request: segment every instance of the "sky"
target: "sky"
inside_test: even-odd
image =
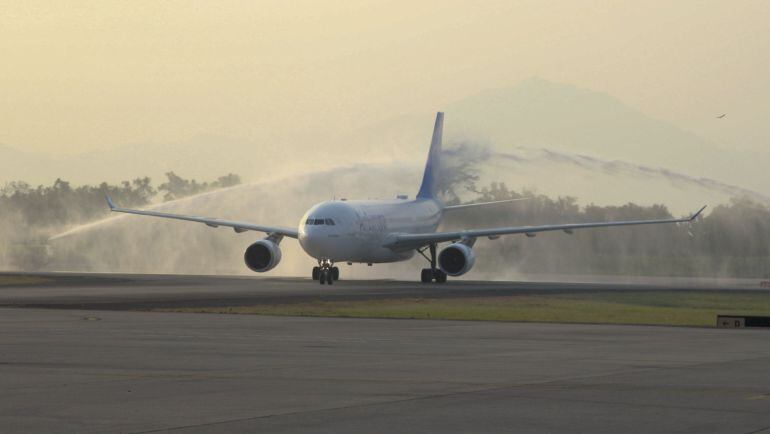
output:
[[[174,142],[211,133],[248,141],[333,134],[406,114],[435,112],[451,102],[486,89],[510,86],[533,76],[608,93],[652,117],[669,121],[728,149],[764,150],[770,142],[770,2],[764,1],[495,1],[236,1],[82,1],[52,2],[0,0],[0,142],[19,149],[53,155],[111,149],[132,144]]]

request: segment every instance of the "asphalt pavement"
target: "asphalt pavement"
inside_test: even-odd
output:
[[[9,274],[0,276],[0,325],[0,432],[71,433],[139,432],[274,432],[279,433],[452,432],[681,432],[770,433],[770,334],[769,330],[453,321],[278,317],[242,315],[166,313],[125,310],[166,304],[283,302],[314,297],[330,298],[499,294],[521,291],[639,290],[662,290],[661,286],[574,283],[452,282],[445,286],[406,282],[344,282],[325,288],[307,279],[265,279],[186,276],[26,275],[11,286]]]

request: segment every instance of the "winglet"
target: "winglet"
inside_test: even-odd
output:
[[[690,216],[689,221],[693,221],[694,220],[704,211],[707,206],[707,205],[701,208],[695,213]]]
[[[105,194],[105,197],[107,202],[110,209],[111,210],[113,210],[117,208],[116,206],[108,194]]]

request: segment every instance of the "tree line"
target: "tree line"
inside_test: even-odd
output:
[[[705,215],[692,224],[660,225],[576,230],[572,235],[559,232],[538,234],[535,238],[508,236],[493,240],[480,240],[474,248],[483,260],[477,261],[474,272],[492,277],[513,276],[518,272],[567,274],[595,274],[754,277],[770,278],[770,209],[747,198],[735,198],[729,203],[710,208]],[[98,185],[74,186],[59,179],[51,185],[34,187],[22,182],[10,182],[0,189],[0,269],[12,267],[30,269],[44,267],[48,248],[47,237],[74,226],[104,218],[109,212],[104,199],[105,192],[123,207],[142,207],[157,201],[166,201],[239,184],[240,177],[229,174],[208,182],[185,179],[169,171],[166,181],[156,187],[149,178],[139,178],[117,184],[102,183]],[[442,229],[451,229],[619,220],[671,218],[673,214],[663,205],[644,206],[631,203],[615,206],[588,205],[580,206],[574,197],[550,197],[530,191],[509,189],[504,183],[494,183],[481,187],[477,185],[478,179],[471,170],[454,171],[453,189],[445,189],[447,204],[453,204],[527,198],[496,208],[468,208],[447,214]]]
[[[0,221],[15,217],[27,226],[39,227],[63,227],[80,224],[106,216],[108,210],[105,200],[106,193],[117,203],[124,207],[140,207],[147,206],[160,194],[162,201],[170,201],[205,192],[237,185],[241,183],[240,177],[232,173],[222,176],[211,182],[199,182],[194,179],[185,179],[173,172],[166,173],[167,180],[156,188],[149,177],[142,177],[116,184],[102,183],[98,185],[86,185],[74,187],[67,181],[58,178],[50,187],[41,185],[34,187],[23,181],[7,182],[0,190]]]
[[[23,181],[9,182],[0,188],[0,270],[7,269],[37,270],[44,268],[54,254],[48,242],[49,237],[74,226],[98,220],[107,216],[109,212],[105,199],[106,193],[117,203],[125,207],[144,207],[156,200],[167,201],[240,184],[240,176],[230,173],[210,182],[199,182],[193,179],[185,179],[173,172],[167,172],[166,181],[155,187],[149,177],[142,177],[114,184],[103,182],[97,185],[73,186],[65,180],[57,179],[51,185],[34,187]]]
[[[496,258],[492,261],[479,261],[476,266],[489,270],[514,268],[520,271],[569,274],[576,273],[687,276],[770,277],[770,208],[746,198],[739,197],[710,209],[693,223],[689,223],[577,230],[571,235],[560,232],[538,234],[536,238],[512,236],[477,244],[477,249],[484,250],[485,258]],[[524,200],[499,206],[507,212],[495,212],[489,209],[471,208],[459,210],[447,218],[446,226],[460,228],[550,224],[574,222],[594,222],[618,220],[665,219],[674,217],[665,205],[643,206],[631,203],[618,206],[602,206],[591,204],[581,208],[574,197],[551,198],[529,191],[512,191],[503,183],[493,183],[480,189],[470,188],[476,195],[466,203],[528,198]]]

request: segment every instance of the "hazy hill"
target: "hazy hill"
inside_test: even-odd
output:
[[[448,105],[446,111],[445,137],[448,144],[466,142],[483,145],[501,153],[515,153],[518,148],[547,149],[594,157],[607,161],[618,160],[653,168],[652,172],[677,171],[694,178],[711,178],[770,195],[770,172],[766,168],[770,153],[753,153],[727,150],[669,123],[651,118],[608,95],[564,84],[558,84],[539,79],[531,79],[509,88],[487,90]],[[7,146],[0,146],[0,182],[22,178],[32,183],[49,183],[59,176],[76,184],[118,180],[147,175],[159,180],[166,171],[172,170],[186,177],[207,179],[222,173],[236,172],[246,181],[259,181],[274,176],[368,162],[383,163],[395,160],[420,162],[425,159],[434,113],[425,113],[420,115],[404,116],[362,127],[352,132],[304,131],[291,138],[268,138],[254,142],[212,136],[198,137],[176,143],[138,145],[89,154],[60,157],[43,156],[23,152]],[[564,173],[550,171],[545,166],[535,174],[556,185]],[[582,175],[578,173],[570,176],[590,181],[592,168],[586,166]],[[500,180],[521,184],[521,178],[504,176]],[[526,185],[537,186],[538,178],[529,178]],[[571,191],[583,199],[584,193]],[[660,200],[673,200],[669,195]]]
[[[764,153],[724,149],[696,135],[664,121],[652,118],[626,105],[610,95],[541,79],[529,79],[511,88],[489,89],[446,106],[445,136],[449,142],[466,141],[490,146],[500,152],[508,152],[520,147],[549,149],[648,166],[665,168],[697,177],[712,178],[758,191],[770,196],[770,172],[766,169],[770,158],[770,150]],[[394,155],[411,155],[415,142],[425,141],[430,134],[430,119],[427,115],[393,119],[365,129],[360,137],[377,137],[391,148]]]
[[[448,106],[447,111],[452,113],[454,131],[470,137],[486,137],[494,143],[567,149],[574,152],[599,155],[605,158],[616,158],[644,164],[669,163],[671,157],[702,151],[712,151],[715,147],[706,141],[673,125],[649,117],[606,94],[538,79],[529,79],[514,87],[487,90]]]

